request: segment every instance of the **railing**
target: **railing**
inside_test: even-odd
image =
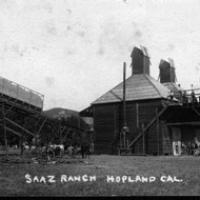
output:
[[[43,107],[44,95],[40,94],[40,93],[23,86],[14,82],[9,80],[2,77],[0,77],[0,93],[16,99],[17,99],[21,101],[29,104],[39,108],[42,109]]]
[[[196,88],[194,89],[182,90],[182,92],[180,94],[180,102],[184,104],[200,103],[200,88]]]

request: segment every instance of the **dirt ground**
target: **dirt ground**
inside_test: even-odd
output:
[[[181,196],[195,196],[200,195],[200,172],[199,168],[200,164],[200,157],[186,156],[177,157],[167,156],[154,157],[131,156],[118,156],[100,155],[98,156],[91,156],[87,159],[75,158],[71,159],[67,158],[62,162],[39,163],[35,162],[24,163],[18,162],[1,162],[0,169],[0,196],[144,196],[153,195],[166,196],[170,195]]]

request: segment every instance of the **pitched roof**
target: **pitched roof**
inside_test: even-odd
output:
[[[167,98],[170,94],[170,90],[166,87],[164,86],[153,78],[148,75],[144,74],[136,74],[132,76],[131,76],[127,79],[126,80],[126,100],[128,101],[141,100],[152,99],[163,98]],[[93,104],[109,103],[114,102],[118,102],[122,101],[123,97],[123,82],[121,82],[121,83],[103,95],[92,103]]]

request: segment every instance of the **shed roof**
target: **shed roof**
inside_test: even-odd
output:
[[[165,83],[161,83],[168,88],[172,93],[173,91],[173,93],[176,98],[180,96],[180,92],[184,90],[175,83],[171,82],[167,82]]]
[[[146,74],[135,74],[126,79],[126,100],[129,101],[140,100],[155,99],[164,98],[168,98],[170,94],[170,90],[166,87],[157,81],[153,78]],[[121,83],[100,97],[91,104],[98,104],[107,103],[118,102],[122,101],[123,97],[123,82],[121,82]]]

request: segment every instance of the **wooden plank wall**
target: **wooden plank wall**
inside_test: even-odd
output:
[[[95,140],[95,153],[100,154],[112,154],[112,144],[115,138],[115,115],[114,115],[116,107],[112,104],[109,104],[105,105],[98,105],[94,107],[94,120]]]
[[[133,154],[138,155],[143,155],[144,151],[143,153],[143,138],[140,138],[136,144],[135,144],[133,149],[132,152]],[[147,146],[145,143],[145,148]]]
[[[134,103],[129,103],[128,105],[127,103],[126,110],[127,126],[129,127],[130,135],[129,133],[130,139],[134,139],[132,138],[136,137],[137,133],[137,119],[136,104]]]
[[[170,135],[170,128],[166,126],[168,125],[164,124],[166,123],[162,121],[160,123],[161,128],[162,140],[162,154],[165,155],[171,155],[172,153],[172,139]]]
[[[162,155],[162,140],[161,135],[160,133],[158,138],[158,135],[156,125],[155,123],[149,130],[146,136],[146,142],[147,140],[146,146],[146,150],[147,154],[156,155]],[[160,126],[159,128],[159,134],[160,132]]]
[[[138,107],[139,113],[139,125],[141,129],[141,125],[144,124],[144,128],[156,115],[156,109],[158,109],[158,113],[162,108],[162,105],[160,100],[154,100],[156,101],[140,102]],[[158,151],[158,144],[157,146],[158,140],[157,135],[156,124],[154,124],[149,130],[146,135],[145,138],[145,150],[146,154],[158,154],[158,152],[162,153],[162,146],[160,145]],[[135,145],[133,152],[136,154],[143,154],[143,152],[142,137]],[[159,139],[160,139],[159,143],[160,142],[162,141],[160,137]]]
[[[119,134],[123,124],[123,120],[122,103],[113,104],[102,104],[93,106],[94,112],[94,119],[95,141],[95,152],[98,154],[104,153],[105,154],[117,154],[117,151],[119,139]],[[128,102],[126,106],[126,112],[127,124],[130,130],[130,138],[133,139],[138,135],[141,128],[143,122],[145,127],[155,116],[156,108],[158,108],[158,113],[162,108],[161,100],[151,100],[153,101],[133,102]],[[146,154],[158,154],[158,151],[162,155],[162,134],[159,138],[160,145],[158,150],[158,146],[156,126],[154,125],[149,131],[146,137]],[[137,154],[143,154],[142,138],[134,145],[133,152]],[[161,126],[160,126],[159,133],[163,132]]]
[[[194,137],[196,136],[195,131],[195,127],[187,126],[182,126],[181,129],[181,141],[186,144],[189,142],[194,142]]]
[[[158,108],[158,113],[162,108],[161,101],[152,101],[150,102],[143,102],[139,104],[139,118],[140,124],[144,123],[144,125],[146,125],[155,117],[156,113],[156,108]]]

